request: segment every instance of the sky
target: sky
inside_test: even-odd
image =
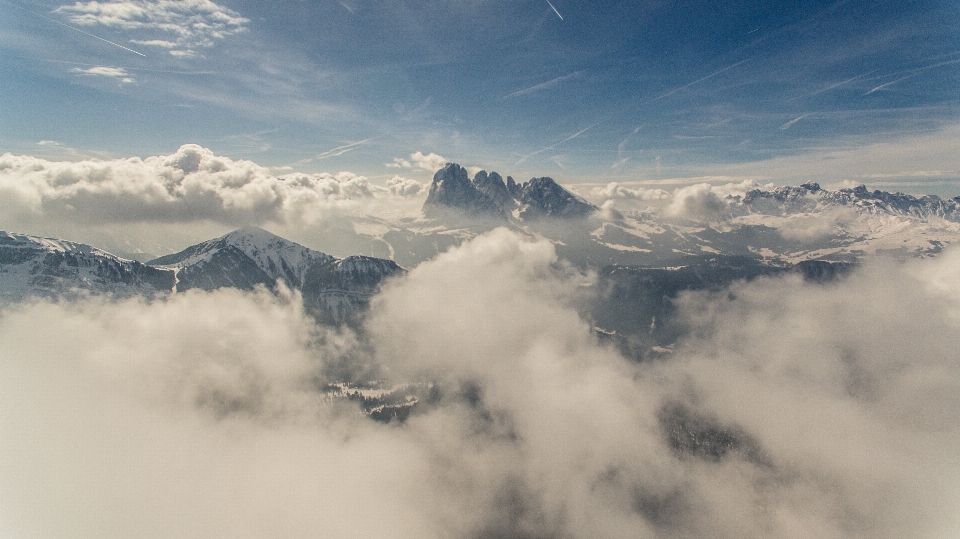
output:
[[[786,183],[851,181],[914,193],[960,195],[960,5],[947,0],[762,2],[747,0],[707,2],[529,0],[323,1],[131,0],[112,2],[0,0],[0,152],[56,160],[144,158],[174,154],[183,144],[196,144],[226,158],[249,160],[280,173],[351,172],[381,183],[397,175],[427,181],[439,159],[494,170],[522,179],[547,175],[569,184],[614,181],[660,182],[679,178],[763,179]]]

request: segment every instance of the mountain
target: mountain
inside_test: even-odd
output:
[[[584,218],[599,209],[595,206],[566,190],[549,177],[534,178],[522,184],[518,184],[509,175],[505,183],[500,174],[481,170],[470,181],[467,171],[458,164],[448,163],[436,172],[423,207],[424,214],[429,217],[445,216],[453,212],[460,212],[469,216],[489,216],[505,220],[512,218],[523,221],[546,218],[568,219],[573,218]]]
[[[601,267],[612,264],[655,266],[679,257],[721,255],[746,256],[778,263],[795,263],[807,260],[853,261],[875,255],[903,257],[932,256],[950,244],[960,242],[960,197],[945,199],[868,190],[864,187],[827,190],[812,182],[797,186],[755,188],[730,185],[703,191],[697,196],[706,197],[706,202],[684,200],[682,189],[672,194],[663,192],[653,199],[645,199],[633,192],[596,188],[590,191],[590,203],[548,178],[535,178],[521,185],[496,173],[478,172],[471,181],[465,169],[451,162],[436,173],[420,215],[401,217],[339,215],[320,225],[312,240],[324,250],[359,253],[394,260],[405,267],[412,267],[493,228],[501,226],[553,242],[560,257],[580,266]],[[710,210],[698,214],[697,207]]]
[[[945,200],[935,195],[926,195],[919,198],[902,193],[892,193],[875,190],[871,192],[864,185],[834,191],[823,189],[816,182],[808,182],[797,187],[789,186],[776,188],[770,191],[755,189],[746,193],[742,200],[743,207],[752,213],[775,215],[785,215],[815,211],[819,208],[834,206],[850,207],[863,214],[895,216],[925,220],[938,218],[953,222],[960,223],[960,196]],[[737,197],[732,197],[736,201],[742,201]]]
[[[123,297],[137,296],[160,297],[192,289],[213,290],[226,287],[249,291],[259,285],[275,290],[278,282],[289,288],[301,292],[305,308],[321,322],[336,324],[356,323],[366,310],[370,299],[387,278],[406,271],[391,260],[365,256],[334,257],[289,241],[257,227],[245,227],[218,238],[194,245],[178,253],[161,257],[145,263],[122,259],[92,246],[63,240],[0,232],[0,303],[14,303],[36,297],[55,299],[71,299],[90,294]]]
[[[209,290],[226,287],[249,290],[258,284],[272,288],[278,280],[291,289],[300,289],[303,285],[307,271],[314,266],[335,261],[334,257],[302,246],[284,239],[258,227],[245,227],[218,238],[206,241],[189,247],[180,252],[151,260],[147,264],[177,269],[176,291],[184,291],[194,288]]]
[[[217,238],[189,247],[181,252],[151,260],[150,265],[175,271],[177,279],[175,290],[180,292],[194,288],[209,290],[228,287],[248,290],[261,285],[273,289],[279,281],[289,288],[301,291],[305,307],[321,321],[340,324],[354,322],[366,310],[370,297],[377,292],[385,278],[405,271],[392,260],[363,256],[352,256],[341,259],[305,247],[256,227],[246,227]]]
[[[0,303],[13,303],[33,297],[62,298],[71,298],[89,294],[108,294],[118,297],[141,295],[151,296],[167,294],[174,288],[175,276],[173,270],[157,268],[135,261],[122,259],[89,245],[56,239],[45,238],[0,231]]]

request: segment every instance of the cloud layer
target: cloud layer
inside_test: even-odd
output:
[[[275,175],[267,168],[245,160],[233,160],[189,143],[171,155],[101,161],[55,162],[33,157],[8,154],[0,155],[0,209],[5,216],[3,226],[16,226],[17,221],[46,220],[101,224],[121,222],[193,222],[207,220],[232,226],[268,222],[283,223],[310,223],[330,212],[342,211],[382,197],[415,195],[419,192],[418,182],[396,176],[387,188],[372,184],[367,178],[347,172]]]
[[[497,229],[414,269],[377,298],[366,330],[372,341],[363,347],[349,334],[323,332],[306,319],[295,298],[229,291],[181,294],[161,303],[88,301],[74,304],[31,304],[0,315],[0,530],[15,537],[283,536],[524,538],[609,537],[953,537],[960,528],[954,511],[960,495],[960,416],[960,363],[956,358],[960,319],[960,251],[906,265],[873,267],[826,287],[787,278],[736,285],[729,293],[689,295],[680,300],[689,334],[669,359],[636,366],[597,342],[575,308],[590,278],[559,265],[552,246]],[[395,378],[433,380],[434,390],[405,424],[379,425],[321,399],[317,383],[343,358],[376,358]]]

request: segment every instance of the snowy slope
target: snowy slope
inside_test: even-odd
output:
[[[0,302],[5,303],[17,302],[35,296],[52,298],[75,297],[86,294],[111,294],[116,296],[168,294],[174,284],[174,271],[167,269],[154,268],[136,261],[125,260],[91,246],[63,240],[31,236],[0,231]]]
[[[260,284],[272,289],[278,281],[290,288],[301,291],[305,307],[323,322],[340,323],[353,321],[366,310],[370,297],[378,291],[384,279],[403,272],[402,268],[391,260],[361,256],[354,256],[341,259],[302,246],[256,227],[246,227],[217,238],[189,247],[182,252],[153,260],[150,264],[177,271],[176,292],[195,288],[210,290],[225,287],[251,289]]]
[[[307,271],[315,265],[333,262],[336,258],[284,239],[258,227],[245,227],[218,238],[189,247],[182,252],[151,260],[150,265],[178,269],[177,291],[182,291],[192,288],[213,289],[226,286],[247,289],[259,284],[271,287],[279,280],[289,287],[297,289],[302,288]]]

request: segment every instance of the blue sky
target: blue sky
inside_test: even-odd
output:
[[[676,177],[764,178],[786,182],[847,179],[892,188],[922,182],[924,192],[960,193],[960,3],[937,0],[856,2],[660,1],[487,0],[433,1],[235,1],[181,0],[94,2],[0,0],[0,151],[64,159],[167,155],[186,143],[196,143],[228,157],[306,172],[349,170],[375,179],[394,176],[399,158],[415,166],[399,172],[429,177],[409,156],[416,151],[525,178],[547,174],[569,183],[619,180],[655,182]]]

